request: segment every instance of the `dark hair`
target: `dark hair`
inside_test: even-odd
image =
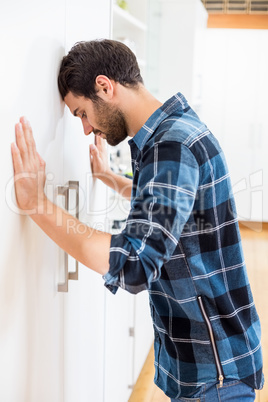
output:
[[[99,40],[79,42],[74,45],[66,57],[65,55],[62,60],[58,77],[58,87],[63,100],[70,90],[74,95],[83,96],[92,100],[97,100],[95,85],[95,80],[98,75],[104,75],[124,86],[134,87],[143,82],[137,60],[133,52],[125,45],[119,41],[104,39]]]

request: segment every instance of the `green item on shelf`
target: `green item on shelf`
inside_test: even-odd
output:
[[[131,172],[125,172],[124,175],[127,179],[128,178],[133,179],[133,173]]]
[[[128,10],[128,4],[126,0],[117,0],[117,5],[121,8],[125,10]]]

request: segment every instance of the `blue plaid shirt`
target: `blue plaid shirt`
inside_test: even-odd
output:
[[[224,378],[241,380],[253,388],[260,389],[263,383],[260,335],[260,324],[252,296],[241,246],[241,241],[229,175],[223,153],[216,139],[189,106],[185,98],[179,93],[170,99],[152,115],[140,130],[129,142],[131,149],[133,173],[133,183],[131,209],[124,230],[119,234],[112,236],[110,251],[110,270],[104,277],[106,285],[114,294],[119,286],[132,293],[148,290],[155,337],[155,383],[171,398],[188,395],[206,383]]]

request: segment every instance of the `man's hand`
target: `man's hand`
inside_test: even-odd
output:
[[[28,214],[35,214],[42,211],[43,205],[45,199],[44,188],[46,178],[45,173],[45,163],[37,152],[35,143],[30,125],[26,118],[22,117],[15,127],[16,143],[13,143],[11,147],[14,171],[15,188],[17,201],[19,208],[23,210]]]
[[[95,145],[91,144],[90,147],[90,159],[92,172],[94,176],[95,177],[101,179],[99,180],[104,180],[105,176],[109,176],[111,172],[111,170],[109,166],[107,149],[106,146],[106,141],[100,137],[99,136],[95,136]]]
[[[83,264],[102,275],[107,274],[109,267],[109,254],[111,238],[110,234],[98,231],[90,228],[56,205],[46,198],[44,193],[45,177],[45,163],[37,152],[30,125],[25,118],[21,118],[19,123],[15,125],[16,139],[16,144],[12,143],[12,153],[14,169],[16,197],[17,197],[18,206],[31,216],[34,222],[60,247],[65,251]]]
[[[111,169],[109,165],[108,155],[105,140],[100,137],[96,136],[96,141],[95,145],[90,145],[90,157],[92,172],[94,176],[99,179],[105,184],[110,187],[117,192],[122,196],[129,200],[131,199],[132,180],[120,175],[115,174]]]

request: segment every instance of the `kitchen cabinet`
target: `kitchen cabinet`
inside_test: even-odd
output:
[[[73,121],[60,98],[57,87],[57,77],[60,60],[76,40],[84,40],[109,35],[110,13],[110,1],[98,1],[98,6],[92,2],[80,3],[81,9],[64,0],[50,1],[43,3],[27,0],[23,2],[14,0],[2,6],[0,18],[2,59],[0,76],[2,93],[1,101],[3,138],[1,150],[1,184],[2,188],[1,209],[1,250],[0,279],[1,295],[0,324],[0,349],[1,353],[0,372],[0,400],[7,402],[51,402],[90,401],[103,402],[104,382],[104,307],[104,288],[102,278],[87,268],[79,266],[79,281],[69,281],[69,293],[58,292],[58,284],[64,281],[64,253],[26,216],[20,215],[15,203],[10,145],[14,138],[14,125],[22,114],[27,116],[33,128],[38,150],[47,163],[47,180],[46,189],[48,197],[55,202],[62,203],[61,196],[57,196],[58,188],[70,180],[80,181],[80,214],[82,219],[96,226],[105,224],[105,206],[104,189],[92,180],[88,159],[88,143],[84,139],[81,123]],[[97,25],[99,11],[105,19],[104,28]],[[99,209],[92,219],[92,213],[97,204]],[[70,269],[74,265],[70,258]],[[90,207],[85,201],[90,199]],[[91,17],[95,22],[88,23]]]
[[[146,44],[147,40],[147,20],[148,4],[147,0],[127,0],[125,8],[121,8],[118,4],[122,3],[114,0],[112,10],[112,38],[123,42],[135,53],[141,70],[142,76],[146,73],[146,53],[147,49]]]
[[[69,291],[63,295],[64,301],[64,355],[65,359],[64,384],[64,402],[87,402],[91,400],[98,402],[105,402],[104,395],[105,384],[104,377],[104,367],[106,363],[105,344],[105,290],[102,277],[88,268],[78,263],[78,281],[69,280]],[[70,180],[79,182],[79,219],[88,225],[100,230],[106,230],[106,188],[101,182],[93,180],[89,159],[89,144],[94,142],[94,135],[85,136],[80,119],[73,116],[65,106],[64,121],[64,175],[63,184]],[[77,41],[90,40],[98,38],[109,37],[110,27],[110,5],[109,0],[102,0],[97,2],[82,0],[78,6],[70,0],[66,0],[66,33],[65,44],[67,53]],[[75,263],[69,256],[70,269],[73,270]],[[102,23],[99,23],[100,14]]]
[[[20,116],[25,115],[30,121],[34,131],[38,150],[47,162],[48,181],[47,188],[50,197],[53,197],[55,187],[63,181],[63,107],[57,91],[57,71],[60,58],[64,55],[65,21],[62,15],[65,6],[62,0],[44,2],[12,0],[1,5],[0,22],[1,64],[0,68],[2,141],[1,146],[1,198],[0,305],[0,400],[4,402],[63,402],[64,364],[64,345],[63,296],[57,292],[62,256],[57,246],[27,217],[19,214],[14,197],[13,180],[13,169],[11,159],[10,145],[14,140],[14,126]]]
[[[106,339],[106,350],[111,358],[105,365],[106,379],[105,392],[107,396],[107,402],[111,400],[111,395],[117,395],[113,402],[125,402],[129,397],[151,347],[153,340],[153,328],[150,313],[148,293],[143,291],[135,296],[119,289],[115,297],[112,295],[106,294],[106,331],[109,335]],[[121,41],[127,45],[136,55],[142,76],[146,83],[147,61],[148,9],[148,1],[140,0],[128,0],[127,9],[123,10],[114,1],[112,9],[112,38]],[[112,167],[121,174],[131,172],[131,158],[128,142],[129,138],[115,148],[109,147],[113,162]],[[108,212],[108,221],[119,220],[127,219],[130,203],[117,196],[114,192],[110,190],[110,205],[116,201],[117,207]],[[110,377],[111,370],[116,370],[117,377]],[[120,344],[119,350],[115,348],[115,344]],[[120,156],[115,157],[115,153]]]
[[[60,61],[76,41],[110,36],[111,24],[111,0],[81,1],[79,7],[68,0],[49,0],[44,3],[27,0],[23,2],[13,0],[2,6],[0,18],[2,61],[0,78],[2,94],[0,102],[2,114],[1,179],[2,192],[1,211],[0,296],[1,300],[0,319],[0,400],[6,402],[89,402],[126,402],[135,379],[134,362],[145,360],[145,352],[135,346],[132,327],[136,326],[134,297],[122,291],[115,296],[109,294],[103,285],[102,277],[78,263],[78,280],[68,280],[68,292],[58,292],[58,285],[64,283],[66,259],[72,272],[77,264],[61,250],[26,216],[21,215],[16,205],[13,183],[13,170],[10,151],[10,146],[14,139],[14,126],[21,115],[26,115],[31,123],[39,152],[47,164],[47,177],[46,190],[48,198],[62,206],[66,199],[58,192],[71,181],[79,184],[79,212],[81,221],[101,230],[110,230],[110,222],[107,216],[108,192],[106,187],[92,178],[88,155],[89,143],[93,141],[93,136],[84,137],[81,122],[73,117],[61,101],[57,87],[57,76]],[[73,213],[76,195],[74,190],[70,190],[70,212]],[[117,389],[111,384],[119,384]]]
[[[268,221],[268,173],[266,157],[268,142],[268,124],[266,116],[268,107],[268,81],[267,77],[268,61],[268,55],[267,46],[268,34],[266,30],[208,29],[206,36],[206,63],[204,89],[204,120],[211,130],[219,140],[225,153],[231,176],[238,213],[238,218],[251,226],[252,222],[260,222],[254,229],[261,230],[261,221]]]

